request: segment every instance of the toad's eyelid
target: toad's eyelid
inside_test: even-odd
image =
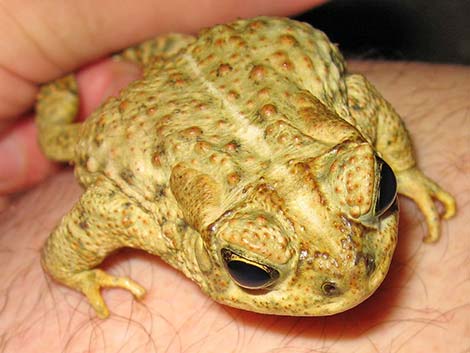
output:
[[[279,272],[275,269],[263,264],[260,264],[245,258],[225,248],[221,251],[225,264],[225,266],[232,279],[240,286],[247,289],[260,289],[265,288],[273,284],[279,277]]]

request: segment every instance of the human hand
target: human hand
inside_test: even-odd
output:
[[[203,294],[195,284],[157,258],[134,250],[123,251],[107,259],[103,268],[113,275],[131,277],[149,290],[143,301],[137,303],[127,291],[115,289],[104,291],[104,297],[111,310],[111,316],[105,320],[98,319],[83,295],[52,281],[41,271],[39,252],[47,236],[67,209],[75,203],[81,192],[70,170],[63,171],[36,188],[13,200],[10,208],[0,215],[0,349],[4,353],[18,352],[155,352],[184,353],[247,352],[254,353],[359,352],[363,353],[400,352],[467,353],[470,346],[468,331],[470,281],[468,276],[470,241],[468,230],[470,195],[468,186],[469,146],[469,112],[470,68],[439,65],[357,62],[350,66],[351,71],[364,73],[394,106],[404,119],[414,139],[418,162],[423,171],[456,197],[458,208],[456,217],[444,223],[441,238],[435,245],[422,244],[422,238],[426,231],[423,217],[413,203],[401,197],[399,241],[389,274],[377,292],[365,302],[347,312],[329,317],[295,318],[256,314],[219,305]]]
[[[201,27],[224,22],[240,17],[250,17],[261,14],[268,15],[289,15],[321,3],[326,0],[267,0],[245,1],[241,7],[238,0],[198,0],[194,1],[176,0],[170,1],[158,0],[130,1],[65,1],[56,0],[28,1],[3,0],[0,9],[0,42],[2,46],[0,53],[0,195],[19,191],[37,183],[57,169],[57,165],[47,161],[38,148],[32,110],[39,84],[50,81],[113,53],[161,33],[170,32],[193,32]],[[78,81],[81,94],[81,117],[87,116],[107,96],[116,92],[139,75],[139,70],[130,64],[104,61],[78,72]]]

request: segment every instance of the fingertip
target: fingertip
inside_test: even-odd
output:
[[[30,187],[38,183],[58,169],[57,165],[47,160],[40,150],[37,142],[36,133],[36,128],[31,117],[13,126],[10,131],[4,134],[0,139],[0,195],[7,195]]]
[[[139,78],[141,74],[140,68],[130,62],[117,61],[110,59],[106,59],[87,66],[78,72],[76,76],[80,94],[80,107],[79,120],[82,120],[88,116],[109,96],[116,96],[120,89],[124,88],[131,82]]]

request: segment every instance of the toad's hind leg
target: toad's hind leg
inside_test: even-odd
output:
[[[440,227],[440,216],[434,200],[439,201],[444,207],[443,218],[447,219],[453,216],[456,211],[455,199],[438,185],[421,172],[417,166],[413,154],[410,138],[402,121],[393,108],[367,80],[362,75],[354,74],[346,78],[348,94],[348,103],[351,114],[355,121],[358,128],[364,136],[377,150],[391,167],[396,175],[398,183],[398,192],[412,199],[418,206],[425,217],[428,228],[428,234],[423,240],[427,242],[434,242],[439,239]]]
[[[100,289],[107,287],[119,287],[129,290],[138,300],[145,295],[145,289],[135,282],[128,278],[114,277],[95,267],[101,263],[108,254],[121,247],[132,247],[148,249],[151,242],[160,239],[157,233],[159,228],[150,216],[131,200],[114,188],[109,180],[101,179],[87,189],[75,206],[62,220],[60,224],[49,237],[42,251],[42,264],[45,270],[56,280],[83,293],[88,299],[99,317],[104,318],[109,315],[109,311],[101,296]],[[154,247],[153,252],[159,253]]]

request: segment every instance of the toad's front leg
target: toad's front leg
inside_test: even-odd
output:
[[[440,231],[440,214],[433,200],[438,200],[444,207],[443,219],[447,219],[453,216],[456,211],[455,199],[437,184],[422,173],[417,166],[414,158],[409,135],[401,119],[392,107],[362,75],[354,74],[348,76],[346,80],[349,104],[352,115],[356,122],[358,128],[365,137],[374,145],[383,158],[392,168],[398,180],[398,192],[412,199],[418,206],[425,217],[428,227],[428,234],[423,240],[427,242],[435,242],[439,239]]]
[[[110,287],[119,287],[129,290],[138,300],[145,295],[145,289],[135,282],[128,278],[114,277],[95,267],[100,264],[109,253],[121,247],[128,247],[145,248],[144,244],[148,238],[158,239],[157,235],[152,233],[159,231],[151,217],[132,201],[115,188],[111,182],[103,178],[94,185],[89,187],[74,207],[62,220],[60,224],[49,237],[42,251],[42,264],[45,270],[56,280],[81,292],[86,296],[100,318],[108,317],[109,312],[100,292],[101,288]]]

